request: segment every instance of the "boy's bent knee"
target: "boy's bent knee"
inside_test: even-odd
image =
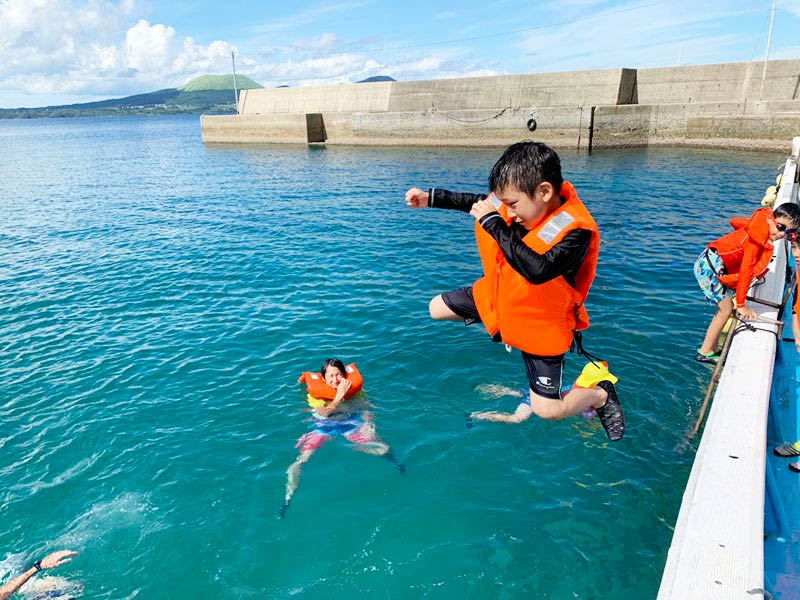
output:
[[[532,412],[539,418],[547,420],[559,420],[564,418],[566,407],[564,401],[560,399],[551,399],[530,392],[530,400]]]
[[[441,294],[432,299],[429,303],[429,313],[431,317],[436,320],[464,320],[452,311],[445,303]]]

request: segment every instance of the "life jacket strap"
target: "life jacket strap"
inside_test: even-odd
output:
[[[585,357],[597,368],[602,368],[596,363],[602,362],[602,359],[587,351],[583,346],[583,333],[580,331],[574,331],[573,340],[569,351],[574,352]]]

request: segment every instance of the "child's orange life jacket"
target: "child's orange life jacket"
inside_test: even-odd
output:
[[[328,385],[325,381],[322,375],[318,372],[303,372],[298,379],[298,383],[306,383],[308,394],[314,398],[323,400],[327,402],[332,401],[335,397],[336,393],[336,389]],[[346,379],[351,382],[351,386],[344,397],[349,398],[361,390],[363,386],[363,379],[356,367],[354,363],[346,365]]]
[[[770,229],[768,220],[774,216],[770,208],[758,208],[749,219],[738,217],[730,220],[733,231],[708,244],[707,247],[716,251],[722,260],[726,272],[717,276],[721,283],[729,289],[736,289],[736,306],[744,306],[748,290],[753,278],[760,278],[765,274],[773,252],[773,244],[770,238]]]
[[[476,239],[485,275],[473,285],[473,294],[480,317],[487,330],[493,337],[499,332],[504,343],[529,353],[541,356],[555,356],[565,353],[572,344],[574,331],[587,329],[589,321],[584,302],[595,275],[599,249],[599,231],[595,222],[570,183],[564,181],[559,194],[565,199],[563,204],[523,237],[522,241],[535,252],[543,254],[562,240],[567,233],[576,229],[590,230],[592,234],[587,254],[576,275],[574,288],[561,276],[540,284],[532,284],[510,266],[494,239],[476,222]],[[498,210],[507,223],[511,222],[504,205]]]

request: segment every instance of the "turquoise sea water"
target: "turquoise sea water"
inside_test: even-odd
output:
[[[711,313],[692,276],[692,263],[705,242],[725,232],[729,215],[751,213],[783,159],[783,155],[692,150],[602,151],[591,156],[561,150],[564,170],[601,226],[601,265],[587,305],[593,322],[585,346],[611,363],[629,425],[624,441],[610,446],[596,419],[465,426],[464,412],[487,408],[514,409],[514,397],[493,398],[491,385],[517,390],[527,385],[521,359],[490,341],[480,328],[429,321],[426,303],[434,294],[470,283],[480,275],[470,216],[449,211],[410,211],[402,195],[412,185],[481,192],[500,149],[310,148],[303,146],[203,146],[197,117],[0,121],[0,557],[21,552],[33,557],[64,547],[81,552],[71,564],[51,573],[81,583],[86,598],[415,598],[638,599],[655,597],[695,447],[685,442],[711,371],[691,360]],[[331,355],[359,364],[379,434],[408,468],[403,476],[385,460],[353,451],[341,438],[322,447],[308,464],[286,519],[276,519],[295,442],[308,426],[296,377]],[[566,377],[576,376],[584,360],[569,356]]]

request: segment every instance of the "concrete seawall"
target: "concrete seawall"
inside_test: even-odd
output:
[[[535,139],[559,148],[592,148],[657,145],[750,148],[785,151],[789,140],[800,132],[800,60],[770,61],[762,87],[763,63],[740,63],[647,69],[616,69],[410,82],[388,82],[241,91],[238,116],[201,116],[202,141],[210,143],[316,143],[365,145],[502,146],[524,139]],[[529,131],[528,125],[532,112],[537,124],[535,131]]]

